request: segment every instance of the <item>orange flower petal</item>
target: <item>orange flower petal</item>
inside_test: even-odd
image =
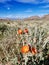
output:
[[[28,33],[28,29],[26,29],[25,28],[24,33]]]
[[[29,46],[23,46],[21,49],[22,54],[23,53],[27,53],[29,50]]]
[[[18,34],[22,34],[23,31],[20,29],[17,31]]]
[[[36,48],[32,48],[32,51],[33,55],[37,53],[37,49]]]

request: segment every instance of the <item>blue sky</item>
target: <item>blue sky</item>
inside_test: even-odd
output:
[[[6,17],[11,18],[23,18],[37,15],[42,16],[46,14],[49,14],[49,0],[0,0],[0,18],[8,18]]]

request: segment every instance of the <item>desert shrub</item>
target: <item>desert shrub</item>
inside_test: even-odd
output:
[[[3,37],[1,41],[0,39],[0,61],[4,64],[5,64],[10,61],[12,64],[17,65],[22,65],[23,63],[27,65],[33,65],[31,64],[36,65],[40,65],[41,64],[42,65],[43,63],[44,61],[46,65],[45,59],[48,63],[47,58],[47,57],[49,53],[48,51],[49,49],[48,47],[49,45],[46,44],[49,44],[49,38],[47,32],[48,30],[45,26],[43,27],[39,25],[36,25],[36,24],[31,27],[31,25],[30,27],[28,23],[26,26],[26,22],[24,25],[23,21],[21,24],[19,21],[17,26],[10,26],[10,23],[9,26],[4,24],[0,24],[0,30],[2,33],[3,35],[4,33],[4,39]],[[22,47],[26,45],[28,45],[30,49],[29,52],[26,53],[22,53],[21,50]],[[33,48],[31,47],[35,47],[37,50],[37,54],[35,51],[35,55],[31,52],[33,52]],[[22,30],[22,34],[18,34],[17,32],[19,28]],[[29,32],[26,32],[26,28],[28,31]],[[25,33],[24,31],[25,29]],[[22,26],[23,25],[25,26]]]

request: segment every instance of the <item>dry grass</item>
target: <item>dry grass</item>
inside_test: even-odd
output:
[[[0,29],[1,34],[0,32],[0,62],[1,62],[0,64],[2,65],[1,63],[4,63],[2,64],[4,65],[4,64],[7,65],[13,65],[11,64],[17,65],[18,59],[18,55],[19,53],[20,54],[20,50],[22,46],[28,44],[26,45],[31,44],[29,45],[33,46],[37,48],[37,45],[39,47],[38,51],[42,51],[42,52],[36,54],[36,58],[38,58],[40,55],[40,59],[42,59],[43,55],[44,52],[42,50],[45,49],[46,43],[47,45],[48,50],[47,54],[49,54],[49,45],[48,47],[49,43],[49,22],[47,21],[40,20],[38,21],[32,20],[34,21],[21,21],[23,22],[15,21],[12,22],[8,21],[11,23],[4,22],[0,22],[0,26],[5,25],[7,26],[7,31],[6,29],[2,35],[2,31]],[[17,32],[18,28],[21,28],[23,31],[26,27],[27,28],[29,32],[27,35],[26,33],[21,35],[18,35]],[[30,51],[29,53],[23,55],[25,59],[26,56],[26,59],[29,54],[30,56]],[[33,38],[37,38],[37,41],[35,42],[36,39]],[[31,54],[32,57],[34,55],[32,54]],[[26,44],[25,42],[26,39]],[[27,63],[27,60],[26,61]],[[20,56],[20,55],[19,55],[19,56]]]

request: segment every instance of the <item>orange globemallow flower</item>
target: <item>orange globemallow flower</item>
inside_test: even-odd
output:
[[[24,33],[28,33],[28,29],[24,29]]]
[[[17,31],[18,34],[22,34],[23,31],[20,29]]]
[[[31,50],[33,55],[35,55],[37,53],[37,49],[33,47],[32,50]]]
[[[24,46],[21,48],[21,52],[24,53],[30,52],[29,51],[29,46]]]

